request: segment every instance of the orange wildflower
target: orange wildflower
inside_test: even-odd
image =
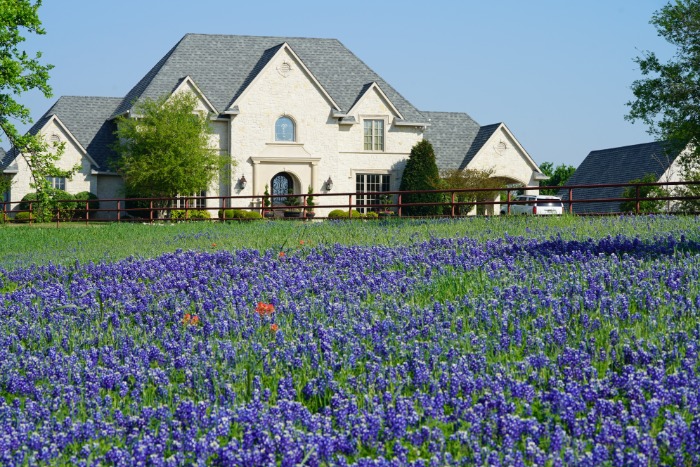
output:
[[[304,240],[300,240],[300,245],[304,245],[305,244]]]
[[[279,253],[279,257],[282,258],[285,256],[285,252],[281,251]]]
[[[276,323],[274,323],[270,325],[270,330],[271,332],[276,333],[278,331],[279,327]]]
[[[200,319],[199,319],[198,315],[192,315],[188,313],[186,314],[185,314],[182,320],[182,323],[186,325],[191,325],[195,326],[199,324]]]
[[[216,243],[212,243],[212,247],[216,248],[215,247],[218,245]]]
[[[270,315],[274,312],[274,305],[270,303],[268,304],[262,302],[258,302],[255,312],[261,316],[262,317]]]

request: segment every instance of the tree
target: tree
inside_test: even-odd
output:
[[[630,201],[626,201],[622,202],[620,208],[622,212],[635,213],[636,209],[637,188],[633,186],[625,188],[622,195],[623,198],[631,198]],[[638,194],[640,199],[645,198],[652,198],[669,196],[669,192],[660,186],[639,186]],[[639,202],[639,213],[657,213],[661,212],[665,204],[665,200],[647,200]],[[629,183],[654,183],[658,181],[656,175],[652,174],[648,174],[641,178],[633,180]]]
[[[677,48],[674,58],[663,64],[653,52],[645,52],[643,56],[635,59],[643,76],[648,78],[637,80],[632,84],[632,91],[636,99],[627,103],[630,109],[627,119],[631,121],[641,120],[648,125],[650,134],[655,135],[658,140],[671,142],[669,150],[677,154],[689,143],[694,143],[694,147],[690,154],[679,162],[685,163],[688,170],[692,169],[692,161],[700,160],[700,59],[700,0],[674,0],[656,12],[649,23],[654,25],[660,35]]]
[[[230,162],[210,147],[209,138],[211,134],[209,116],[195,111],[197,103],[196,97],[190,93],[180,93],[155,100],[146,99],[135,105],[134,112],[137,118],[119,117],[117,125],[118,143],[114,146],[119,156],[114,163],[114,168],[124,179],[127,197],[174,197],[178,195],[192,195],[206,190],[220,169]]]
[[[456,169],[449,169],[441,172],[441,187],[445,189],[468,189],[493,188],[493,191],[487,191],[465,192],[455,193],[455,202],[464,203],[470,203],[461,205],[455,207],[455,215],[467,215],[475,205],[471,203],[478,202],[493,201],[498,194],[504,183],[501,179],[492,177],[494,170],[480,170],[468,169],[464,170]],[[443,214],[451,214],[451,206],[443,206]],[[443,198],[445,202],[451,202],[452,196],[449,193]],[[486,212],[486,205],[478,205],[477,211],[481,211]]]
[[[440,179],[433,148],[430,142],[425,139],[415,144],[412,149],[404,170],[400,186],[400,191],[412,191],[435,190],[440,188]],[[403,194],[402,203],[438,203],[442,201],[442,195],[438,193],[419,193],[415,194]],[[442,206],[437,205],[427,206],[407,206],[403,208],[405,214],[411,216],[437,216],[442,212]]]
[[[576,168],[570,165],[561,164],[554,168],[554,164],[550,162],[545,162],[539,165],[542,172],[550,178],[540,181],[540,186],[563,186],[573,174],[575,172]],[[556,195],[559,190],[557,189],[541,189],[540,193],[544,195]]]
[[[58,169],[55,164],[61,157],[63,150],[63,145],[49,146],[40,135],[28,133],[21,136],[11,120],[17,120],[22,123],[31,123],[30,110],[15,99],[22,93],[33,90],[38,90],[47,98],[52,97],[52,90],[48,83],[49,72],[54,66],[40,64],[41,52],[32,57],[18,47],[24,40],[21,29],[40,35],[46,34],[38,17],[38,9],[41,5],[41,0],[37,0],[33,3],[28,0],[0,0],[0,129],[16,152],[27,162],[32,178],[31,186],[36,190],[39,206],[46,205],[55,192],[46,177],[71,177],[77,168],[66,170]],[[45,216],[39,212],[40,221]]]

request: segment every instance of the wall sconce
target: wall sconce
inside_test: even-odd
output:
[[[247,184],[247,180],[246,180],[245,176],[242,176],[238,181],[238,183],[241,189],[245,189]]]
[[[329,176],[328,180],[325,182],[326,188],[327,191],[331,191],[333,187],[333,182],[330,176]]]

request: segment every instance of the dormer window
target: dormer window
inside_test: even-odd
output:
[[[286,116],[282,116],[276,121],[275,128],[275,141],[282,142],[294,142],[296,137],[295,132],[295,125],[292,119]]]

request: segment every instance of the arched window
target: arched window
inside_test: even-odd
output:
[[[282,116],[276,121],[275,126],[275,141],[288,142],[295,142],[295,125],[292,119],[286,116]]]

